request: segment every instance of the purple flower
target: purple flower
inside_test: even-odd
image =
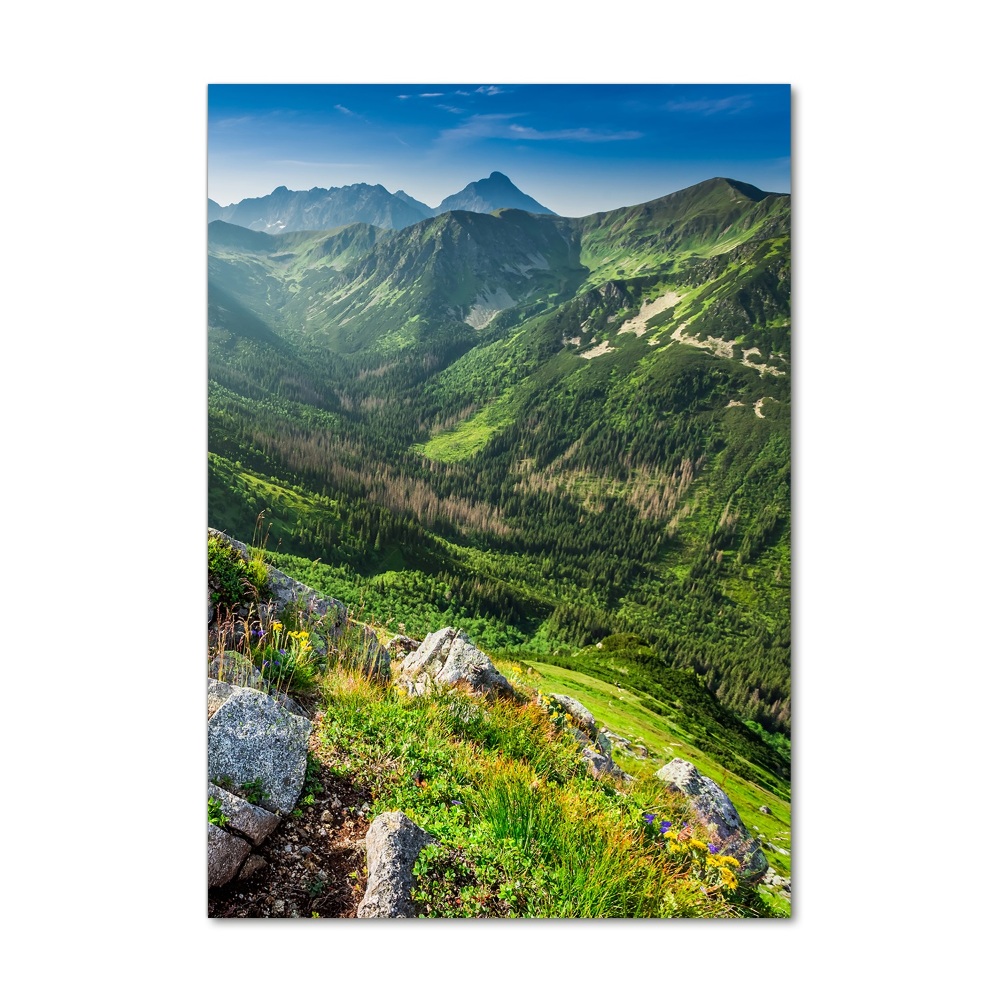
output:
[[[662,821],[659,828],[661,834],[665,833],[672,826],[671,822],[667,821]]]
[[[462,805],[461,801],[456,799],[452,799],[454,800],[451,800],[451,804],[455,806],[459,806]]]
[[[645,823],[650,824],[654,823],[655,817],[652,813],[644,813],[642,817]]]
[[[714,854],[718,853],[718,849],[715,844],[709,843],[708,848],[709,852],[714,855]]]

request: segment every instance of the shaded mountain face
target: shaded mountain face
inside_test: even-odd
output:
[[[555,214],[532,198],[521,191],[502,173],[494,171],[488,177],[469,184],[462,191],[445,198],[435,211],[439,213],[456,210],[462,210],[488,214],[503,208],[512,208],[534,213],[551,215]]]
[[[619,631],[639,633],[674,667],[696,671],[725,705],[743,717],[787,732],[789,714],[790,438],[790,199],[721,177],[647,203],[575,219],[506,208],[490,214],[453,210],[397,230],[356,223],[323,232],[258,233],[218,220],[209,225],[210,522],[251,538],[257,513],[266,507],[283,551],[322,562],[343,586],[363,588],[373,613],[398,616],[413,630],[433,631],[444,612],[493,645],[575,649]]]

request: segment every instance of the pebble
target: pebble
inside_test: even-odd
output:
[[[283,914],[285,910],[285,902],[282,900],[276,900],[273,906],[273,910],[275,914]]]
[[[320,817],[320,821],[324,823],[328,823],[332,822],[334,818],[332,813],[328,810],[324,810]]]
[[[304,856],[312,854],[312,850],[307,846],[303,846],[299,848],[299,853]]]
[[[284,853],[292,853],[294,849],[292,843],[286,843],[283,848]]]

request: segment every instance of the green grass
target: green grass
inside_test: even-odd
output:
[[[463,460],[475,454],[488,442],[493,435],[514,421],[506,404],[510,396],[509,392],[452,429],[439,433],[425,443],[414,446],[414,451],[434,461],[451,462]]]
[[[483,702],[453,691],[431,698],[409,698],[394,688],[374,686],[355,675],[334,672],[322,684],[324,721],[320,736],[321,756],[334,771],[369,788],[375,813],[401,809],[438,841],[418,861],[415,898],[419,915],[533,917],[775,916],[781,912],[754,888],[726,889],[700,858],[673,855],[640,818],[648,810],[681,823],[691,817],[684,800],[655,781],[640,781],[623,795],[610,783],[595,781],[584,773],[576,742],[552,726],[545,712],[533,703]]]
[[[547,693],[566,694],[582,702],[593,714],[599,725],[604,725],[617,734],[645,746],[650,752],[650,757],[643,761],[615,751],[615,760],[623,770],[638,777],[648,777],[674,757],[681,757],[692,762],[702,773],[718,783],[729,796],[751,833],[762,833],[766,839],[790,851],[791,812],[790,801],[720,766],[708,754],[692,744],[690,734],[648,706],[656,701],[581,672],[534,660],[523,660],[524,665],[530,669],[529,682]],[[789,875],[789,858],[764,848],[771,866],[781,875]],[[759,813],[761,805],[771,809],[771,815]],[[623,675],[622,684],[628,684],[628,677]]]

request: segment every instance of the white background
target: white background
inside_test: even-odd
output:
[[[4,474],[4,863],[7,968],[17,995],[64,996],[73,985],[106,996],[231,996],[246,988],[373,995],[430,986],[439,995],[660,997],[734,992],[745,996],[958,995],[985,973],[986,917],[993,912],[995,787],[988,778],[996,692],[994,457],[996,161],[987,143],[996,127],[989,27],[966,1],[938,9],[887,3],[637,3],[551,10],[539,2],[269,5],[245,0],[190,12],[132,4],[38,5],[9,13],[3,76]],[[794,920],[787,922],[413,923],[210,921],[204,916],[203,528],[205,521],[205,113],[208,82],[791,82],[793,91],[795,417]]]

